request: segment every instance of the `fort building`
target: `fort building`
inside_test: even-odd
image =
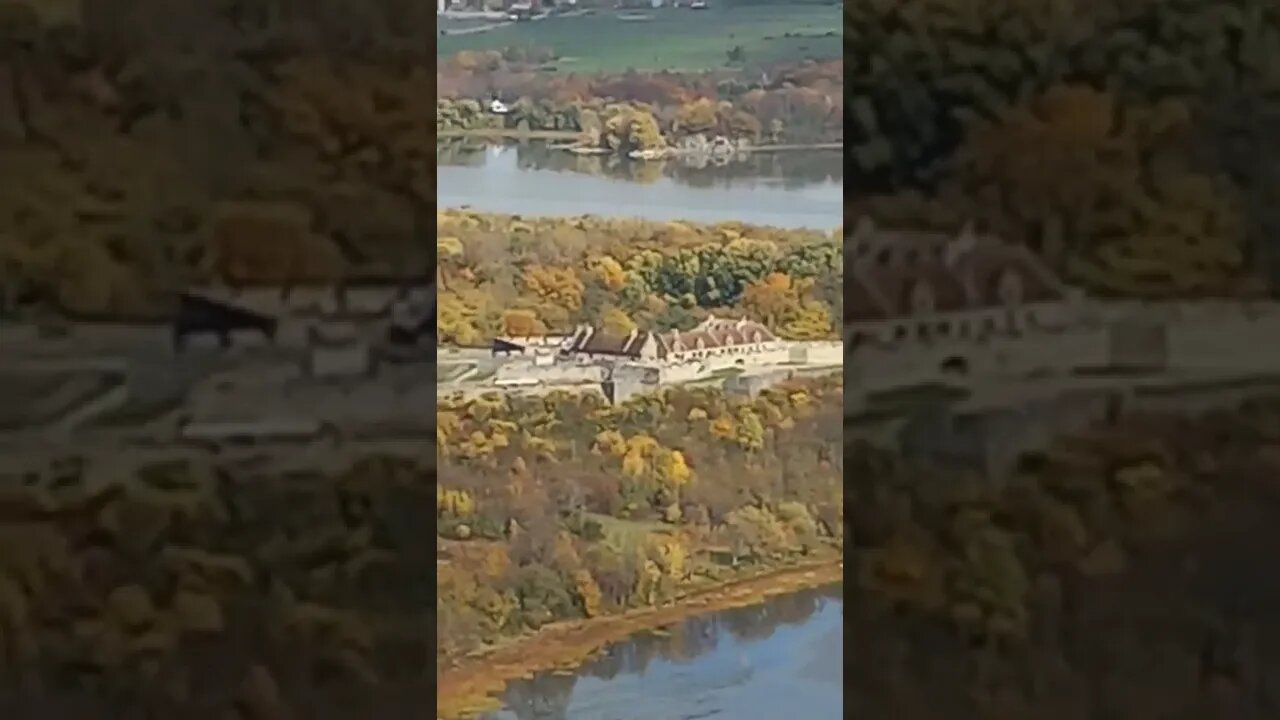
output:
[[[1009,336],[1068,328],[1077,320],[1083,295],[1067,285],[1029,249],[977,233],[969,226],[954,234],[879,229],[866,217],[855,226],[845,256],[845,313],[847,340],[853,348],[870,343],[893,344],[911,341],[981,341],[998,335]]]
[[[690,330],[662,332],[633,330],[626,336],[611,335],[588,325],[581,326],[560,345],[559,354],[562,359],[583,363],[612,359],[638,363],[660,364],[716,360],[735,360],[776,353],[784,348],[772,332],[760,323],[745,319],[726,319],[710,316]]]

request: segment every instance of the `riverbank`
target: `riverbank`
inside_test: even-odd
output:
[[[461,139],[531,141],[576,141],[582,133],[569,130],[524,130],[513,128],[474,128],[468,129],[437,130],[437,140]],[[814,143],[760,145],[746,145],[734,148],[727,156],[743,155],[754,153],[774,153],[843,150],[843,142],[818,142]],[[633,151],[630,155],[632,159],[645,160],[661,160],[705,154],[714,158],[718,153],[704,153],[668,147],[660,150],[650,151]],[[609,155],[618,153],[607,148],[570,144],[555,146],[554,149],[582,155]]]
[[[447,720],[462,720],[499,707],[498,697],[509,681],[543,671],[579,666],[606,646],[640,632],[664,627],[694,616],[754,605],[768,598],[841,582],[843,578],[843,557],[827,557],[798,566],[766,570],[761,574],[736,579],[720,585],[697,589],[678,599],[676,605],[635,610],[617,615],[552,624],[535,633],[501,644],[463,658],[437,674],[437,717]]]
[[[660,149],[631,151],[627,157],[636,160],[664,160],[680,158],[732,158],[745,156],[752,153],[810,152],[824,150],[843,150],[843,144],[839,142],[827,143],[756,145],[735,146],[726,150],[715,150],[689,149],[670,146]],[[598,151],[594,148],[569,147],[570,151],[590,153]],[[606,154],[612,151],[605,149],[597,149],[601,153]]]
[[[524,130],[513,128],[472,128],[467,129],[437,130],[436,136],[438,140],[451,139],[527,140],[575,140],[579,137],[580,133],[576,131],[554,130]]]

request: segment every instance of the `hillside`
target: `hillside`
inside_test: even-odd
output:
[[[1081,720],[1100,717],[1265,718],[1277,714],[1280,631],[1273,609],[1279,596],[1258,549],[1274,545],[1278,514],[1276,483],[1279,404],[1267,398],[1237,410],[1190,418],[1134,417],[1058,443],[1050,453],[1029,459],[1008,487],[994,488],[977,478],[858,446],[846,447],[850,564],[858,591],[850,594],[847,633],[859,639],[860,652],[852,656],[846,702],[876,717],[971,719],[1036,718]]]
[[[5,268],[0,310],[7,313],[60,309],[90,315],[134,315],[163,312],[165,294],[226,264],[247,268],[247,280],[270,280],[284,272],[323,279],[344,275],[426,275],[434,178],[429,143],[435,83],[428,54],[410,39],[434,20],[424,5],[384,3],[375,11],[360,3],[336,3],[324,14],[289,1],[249,6],[152,0],[104,3],[86,0],[80,23],[57,24],[18,2],[0,3],[0,149],[6,167],[0,190],[0,261]]]
[[[1228,294],[1257,280],[1272,285],[1278,269],[1276,195],[1280,190],[1274,123],[1280,111],[1280,10],[1268,0],[1238,0],[1209,4],[1191,1],[908,0],[845,3],[847,181],[856,199],[849,213],[869,213],[887,223],[935,224],[950,227],[973,217],[1003,235],[1036,248],[1074,281],[1098,293],[1154,297]]]

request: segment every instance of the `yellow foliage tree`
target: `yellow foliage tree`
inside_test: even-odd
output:
[[[437,485],[437,509],[439,515],[459,518],[463,518],[473,514],[475,507],[473,495],[466,491],[445,489]]]
[[[743,408],[739,414],[736,439],[740,446],[747,450],[756,451],[763,449],[765,429],[758,415],[749,408]]]
[[[603,313],[602,322],[602,331],[612,337],[625,337],[637,329],[636,323],[621,309],[614,307],[610,307]]]
[[[659,480],[665,486],[672,489],[677,489],[690,483],[693,478],[693,472],[689,466],[682,452],[678,450],[672,450],[667,452],[661,453],[656,464]]]
[[[651,474],[653,456],[660,448],[656,440],[646,434],[639,434],[628,438],[622,466],[623,472],[630,477],[641,478]]]
[[[814,301],[809,301],[793,312],[781,329],[786,337],[796,340],[805,341],[819,340],[831,336],[833,330],[830,309],[824,304]]]
[[[630,106],[616,106],[612,109],[613,115],[606,121],[603,139],[610,149],[625,152],[640,150],[654,150],[663,148],[666,144],[656,119],[649,111]]]
[[[767,275],[762,279],[747,286],[743,291],[742,304],[747,311],[770,327],[776,327],[782,317],[792,312],[799,304],[797,293],[790,277],[784,273],[776,272]]]
[[[1149,189],[1137,190],[1129,202],[1131,222],[1117,232],[1100,232],[1094,239],[1097,248],[1090,254],[1075,258],[1071,266],[1072,275],[1090,286],[1129,296],[1170,298],[1229,292],[1241,275],[1244,259],[1241,243],[1244,232],[1226,183],[1184,169],[1170,168],[1153,174]]]
[[[464,301],[455,293],[443,290],[438,294],[437,307],[437,328],[441,342],[465,345],[477,344],[482,334],[477,326],[477,309]]]
[[[512,309],[504,312],[502,318],[503,331],[507,336],[518,337],[538,336],[545,335],[547,331],[546,327],[534,311],[526,309]]]
[[[602,593],[597,582],[587,569],[579,569],[573,575],[574,587],[585,616],[589,618],[598,616],[602,609]]]
[[[584,284],[572,268],[540,265],[535,264],[525,268],[522,278],[525,289],[540,299],[571,312],[576,312],[581,309]]]
[[[698,98],[680,107],[676,117],[677,127],[680,132],[691,133],[706,133],[715,131],[718,119],[717,104],[708,98]]]
[[[736,438],[737,434],[736,421],[729,415],[725,414],[718,417],[714,420],[711,426],[712,433],[717,437],[728,440]]]
[[[619,456],[624,455],[627,451],[627,442],[620,432],[613,430],[604,430],[596,435],[593,449],[597,452]]]
[[[588,261],[588,266],[593,275],[608,289],[615,291],[619,290],[627,283],[627,272],[617,260],[610,256],[599,256]]]
[[[447,236],[437,238],[436,245],[438,258],[448,260],[457,258],[463,254],[464,248],[460,240],[457,237]]]

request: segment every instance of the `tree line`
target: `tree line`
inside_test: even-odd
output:
[[[1235,0],[1210,6],[1186,1],[1094,2],[911,0],[904,2],[858,2],[845,5],[846,103],[848,109],[847,180],[855,190],[855,211],[891,221],[954,227],[972,217],[998,233],[1037,249],[1072,280],[1100,294],[1150,297],[1221,295],[1257,290],[1275,277],[1276,142],[1272,133],[1280,87],[1280,12],[1266,0]]]
[[[919,456],[907,456],[851,440],[846,446],[849,549],[847,560],[859,592],[850,594],[848,621],[863,643],[848,692],[861,707],[900,711],[903,717],[935,717],[942,709],[958,718],[1039,715],[1067,720],[1109,713],[1124,717],[1162,706],[1170,717],[1233,717],[1242,707],[1273,708],[1266,679],[1275,673],[1275,620],[1268,609],[1280,590],[1271,580],[1254,581],[1261,566],[1252,549],[1274,543],[1277,401],[1261,397],[1237,408],[1194,416],[1138,415],[1058,439],[1048,451],[1025,456],[1016,474],[1005,484]],[[911,698],[921,683],[937,689],[926,698]],[[1124,683],[1104,682],[1122,668]]]
[[[758,227],[737,223],[714,225],[601,218],[532,218],[458,211],[437,212],[437,323],[442,343],[476,344],[498,335],[537,335],[570,330],[582,322],[622,336],[634,329],[687,329],[710,313],[739,314],[764,322],[779,336],[799,340],[835,339],[843,307],[841,234]]]
[[[837,61],[777,65],[762,73],[741,71],[693,73],[631,71],[618,74],[558,74],[541,70],[551,52],[510,51],[465,51],[439,61],[438,80],[437,130],[459,130],[489,127],[580,132],[588,145],[615,148],[609,141],[608,121],[620,113],[652,130],[649,145],[637,144],[627,149],[647,149],[691,135],[716,135],[757,143],[839,142],[843,129],[842,85],[844,67]],[[501,98],[511,109],[506,115],[490,114],[485,106],[492,97]]]

